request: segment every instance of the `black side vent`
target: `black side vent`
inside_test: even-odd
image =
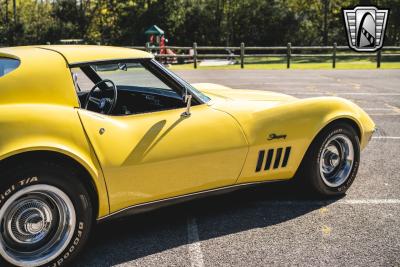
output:
[[[284,153],[282,163],[281,162],[282,155],[283,151],[283,148],[278,148],[275,157],[273,165],[273,169],[277,169],[280,167],[286,167],[288,163],[291,151],[291,147],[286,147]],[[274,153],[275,149],[269,149],[267,152],[264,168],[265,171],[270,170],[273,161]],[[255,172],[259,172],[261,171],[265,156],[265,150],[260,150],[262,151],[259,151],[256,168]]]

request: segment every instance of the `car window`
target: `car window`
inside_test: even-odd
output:
[[[162,90],[166,90],[174,92],[171,88],[139,63],[118,63],[114,64],[101,64],[91,65],[92,67],[102,79],[109,79],[113,81],[117,86],[132,86],[136,87],[158,89]]]
[[[90,91],[94,85],[94,84],[83,72],[80,68],[72,68],[71,71],[75,86],[76,90],[79,91],[85,92],[86,91]]]
[[[20,65],[20,61],[16,59],[6,58],[0,58],[0,77],[1,77],[16,69]]]

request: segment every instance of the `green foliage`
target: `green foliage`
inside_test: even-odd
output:
[[[342,7],[351,7],[357,4],[371,4],[391,8],[385,45],[400,45],[400,0],[357,1],[353,0],[194,0],[0,0],[0,44],[6,45],[56,43],[61,39],[83,39],[88,43],[97,43],[121,45],[142,45],[146,42],[144,32],[149,26],[156,24],[165,31],[170,45],[191,45],[194,41],[201,45],[239,45],[242,41],[249,45],[284,45],[288,42],[298,45],[321,45],[336,42],[340,45],[346,45],[346,38],[341,11]]]

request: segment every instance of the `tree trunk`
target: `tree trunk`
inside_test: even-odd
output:
[[[9,18],[8,15],[8,0],[6,0],[5,3],[5,21],[8,27]]]
[[[18,22],[17,21],[17,17],[16,4],[16,0],[13,0],[13,11],[14,23]]]
[[[327,20],[328,12],[329,0],[323,0],[324,2],[324,28],[323,39],[323,43],[326,47],[328,44],[328,31]]]

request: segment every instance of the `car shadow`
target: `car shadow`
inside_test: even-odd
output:
[[[135,260],[171,249],[180,247],[188,244],[188,224],[189,218],[196,218],[200,233],[199,237],[200,241],[237,233],[257,228],[269,227],[301,216],[334,202],[339,199],[319,200],[311,199],[308,194],[290,183],[283,182],[260,185],[226,194],[197,200],[164,208],[150,212],[136,215],[98,224],[94,229],[90,240],[82,256],[75,262],[74,266],[111,266]]]
[[[132,150],[129,155],[124,161],[123,165],[130,165],[142,162],[146,155],[149,154],[154,147],[173,129],[183,121],[187,118],[186,117],[180,116],[177,120],[170,125],[159,137],[159,135],[164,128],[167,122],[166,120],[162,120],[156,123],[151,127],[148,130],[138,143]]]

